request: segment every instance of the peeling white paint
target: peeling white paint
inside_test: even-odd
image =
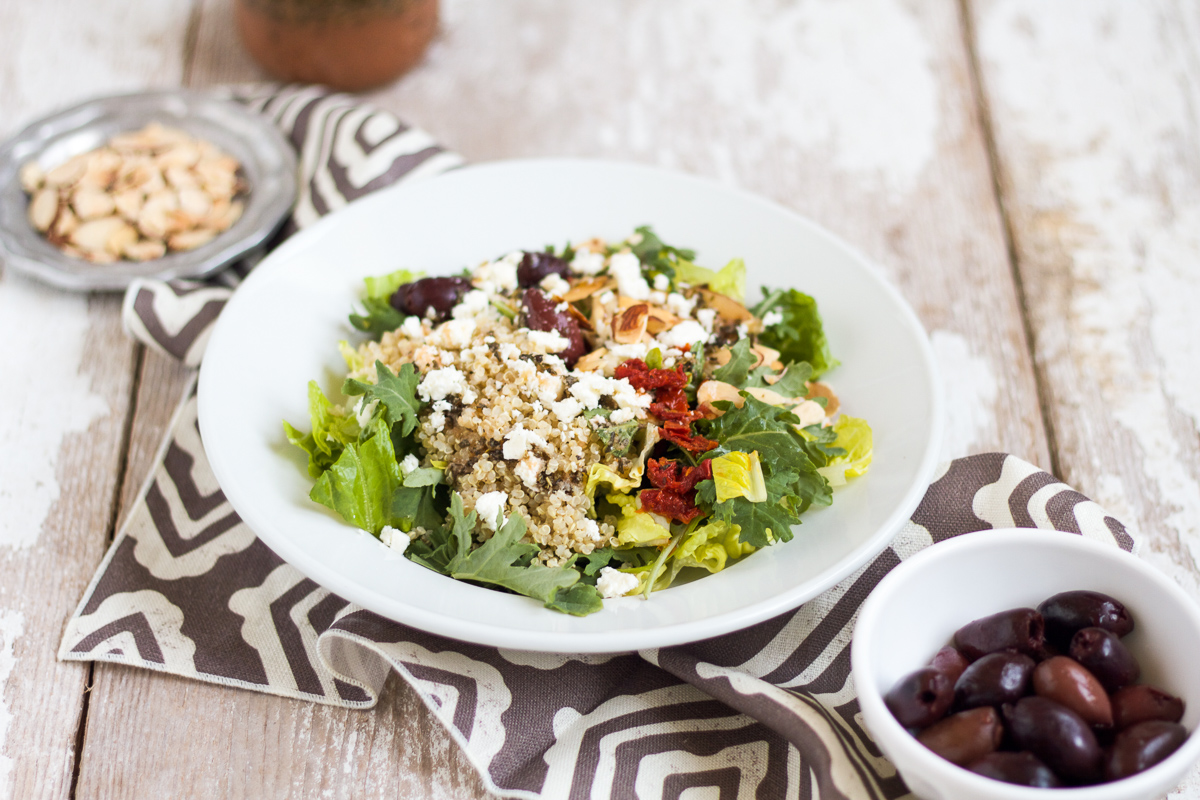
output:
[[[48,513],[61,494],[56,472],[60,448],[67,433],[85,431],[92,421],[109,413],[105,399],[91,392],[90,379],[80,372],[85,337],[88,330],[87,305],[85,296],[60,292],[21,279],[5,276],[0,284],[0,341],[6,342],[4,377],[5,391],[0,392],[0,451],[6,455],[0,460],[0,547],[23,548],[34,545]]]
[[[1005,140],[1023,156],[1010,160],[1022,204],[1057,227],[1041,233],[1059,241],[1072,277],[1065,339],[1053,333],[1039,342],[1041,358],[1061,359],[1065,349],[1078,368],[1082,387],[1092,387],[1120,430],[1114,433],[1137,442],[1144,480],[1154,487],[1150,493],[1106,479],[1103,488],[1107,503],[1150,513],[1147,502],[1166,510],[1164,522],[1189,551],[1194,564],[1200,564],[1200,483],[1195,462],[1196,436],[1200,428],[1200,269],[1200,165],[1193,152],[1198,136],[1196,111],[1200,64],[1194,58],[1196,16],[1188,4],[1127,3],[1116,0],[1077,0],[1048,4],[1032,0],[1003,0],[992,5],[980,23],[980,43],[1004,149]]]
[[[967,339],[960,334],[946,330],[935,330],[931,335],[931,342],[938,362],[939,372],[943,375],[946,395],[946,423],[942,449],[942,459],[947,460],[971,454],[976,444],[987,439],[995,424],[994,406],[998,393],[998,383],[994,372],[986,358],[972,353]]]
[[[13,718],[5,697],[7,683],[15,668],[16,660],[14,643],[24,632],[24,615],[19,612],[10,610],[0,610],[0,798],[7,798],[11,796],[11,774],[14,766],[12,757],[4,755],[4,746],[8,730]]]

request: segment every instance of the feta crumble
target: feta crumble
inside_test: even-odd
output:
[[[417,388],[418,393],[423,401],[428,403],[437,400],[444,400],[448,395],[456,394],[464,396],[464,402],[472,402],[466,399],[466,395],[469,391],[473,400],[474,392],[469,388],[465,375],[456,367],[451,366],[442,368],[430,370],[422,380]]]
[[[385,546],[400,553],[404,553],[411,542],[410,536],[402,531],[390,526],[384,526],[380,532],[379,539]]]
[[[762,319],[764,327],[768,327],[782,323],[783,317],[782,313],[778,311],[768,311]]]
[[[597,582],[597,588],[604,599],[610,599],[622,596],[637,588],[639,582],[636,575],[622,572],[614,568],[607,566],[601,569],[599,578]]]
[[[409,316],[403,322],[400,329],[403,334],[409,338],[418,341],[422,340],[425,336],[425,332],[420,318],[416,316]]]
[[[697,302],[697,298],[693,298],[689,299],[680,294],[672,292],[667,295],[665,304],[667,309],[672,313],[681,318],[685,319],[690,317]]]
[[[489,307],[490,303],[487,292],[476,289],[466,293],[452,310],[452,316],[456,319],[468,319],[476,316]]]
[[[536,488],[537,484],[537,479],[544,467],[544,461],[540,458],[531,453],[527,453],[518,463],[514,470],[514,475],[520,479],[529,488]]]
[[[695,318],[704,329],[711,332],[714,324],[717,313],[715,309],[706,308],[695,311]]]
[[[670,286],[670,279],[665,275],[660,273],[654,276],[653,288],[659,292],[666,292]]]
[[[359,399],[354,408],[354,415],[357,422],[361,428],[366,428],[370,421],[378,405],[378,400],[374,400],[364,405],[365,396]]]
[[[407,476],[415,470],[419,468],[419,460],[415,455],[410,453],[403,458],[400,463],[400,467],[402,475]]]
[[[547,331],[527,330],[527,336],[532,343],[551,352],[560,352],[568,347],[570,343],[568,339],[556,331]]]
[[[569,397],[561,401],[550,403],[551,411],[558,417],[561,423],[565,424],[574,420],[583,410],[583,404],[577,399],[573,397]]]
[[[700,323],[689,319],[681,322],[658,335],[657,340],[668,347],[681,348],[702,341],[707,341],[710,335]]]
[[[482,494],[477,500],[474,509],[478,514],[484,528],[495,532],[507,522],[504,512],[508,499],[507,493],[500,491],[493,491]]]
[[[502,451],[503,457],[508,460],[518,460],[523,458],[531,445],[547,448],[549,443],[540,435],[524,428],[523,424],[519,423],[505,435]]]
[[[557,273],[550,273],[540,281],[539,287],[549,295],[554,296],[561,296],[566,294],[570,289],[570,284]]]
[[[642,276],[640,260],[631,253],[618,253],[611,256],[609,271],[618,280],[618,290],[620,294],[639,300],[648,300],[650,296],[650,286]]]
[[[590,276],[594,276],[600,273],[605,267],[605,258],[603,254],[585,250],[581,250],[576,253],[571,263],[571,268],[577,273]]]

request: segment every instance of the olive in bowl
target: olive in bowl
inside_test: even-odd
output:
[[[976,773],[936,755],[893,715],[885,698],[902,678],[937,661],[961,673],[954,683],[957,688],[983,655],[963,667],[941,651],[967,623],[1013,609],[1036,609],[1049,597],[1083,588],[1121,599],[1137,626],[1119,639],[1139,668],[1138,684],[1122,685],[1130,676],[1119,664],[1104,678],[1117,688],[1107,709],[1093,709],[1099,716],[1084,727],[1103,726],[1107,715],[1123,714],[1125,723],[1141,714],[1158,714],[1176,698],[1183,706],[1182,727],[1194,733],[1200,719],[1200,611],[1181,589],[1150,566],[1116,548],[1075,535],[1043,530],[1008,529],[973,533],[934,545],[903,563],[882,580],[860,611],[852,647],[852,669],[865,724],[884,754],[890,758],[911,790],[926,800],[1014,800],[1031,797],[1050,797],[1047,790],[1064,782],[992,744],[1019,725],[1032,736],[1048,725],[1078,725],[1078,715],[1068,718],[1021,689],[1018,701],[981,696],[974,718],[959,723],[959,732],[933,743],[944,751],[947,740],[961,747],[960,761],[976,764]],[[1200,755],[1200,736],[1191,735],[1180,744],[1149,724],[1136,733],[1148,740],[1125,745],[1131,753],[1178,745],[1170,755],[1141,772],[1108,783],[1070,787],[1071,800],[1152,800],[1171,790]],[[995,674],[975,682],[984,687],[996,684],[1003,675],[1024,682],[1025,659],[1042,664],[1061,654],[1053,646],[1029,656],[1010,644],[1004,665],[987,667]],[[1084,757],[1079,764],[1065,766],[1075,784],[1092,781],[1093,760]],[[1074,669],[1056,661],[1040,680],[1072,680]],[[1081,655],[1112,648],[1105,636],[1091,634]],[[951,716],[963,713],[971,698],[952,699]],[[1037,789],[1003,781],[1005,775],[1021,775]],[[1097,744],[1112,747],[1102,732]],[[1135,757],[1122,770],[1138,768]],[[1019,625],[1011,629],[1022,635],[1029,631]],[[1159,693],[1133,688],[1145,684]],[[927,738],[936,726],[920,731]]]

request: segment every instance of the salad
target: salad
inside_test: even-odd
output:
[[[369,337],[357,346],[339,343],[348,370],[338,403],[309,383],[310,432],[283,422],[288,439],[307,454],[312,499],[418,564],[448,576],[532,597],[551,609],[580,616],[599,611],[605,599],[662,590],[683,578],[718,572],[758,549],[787,541],[809,506],[831,504],[834,488],[866,472],[872,457],[872,433],[866,421],[842,413],[834,389],[818,379],[835,366],[814,299],[795,289],[765,289],[753,305],[745,304],[745,264],[737,258],[715,271],[698,265],[693,251],[664,244],[649,226],[618,242],[593,240],[542,251],[517,251],[450,277],[428,277],[406,270],[367,279],[361,307],[349,321]]]

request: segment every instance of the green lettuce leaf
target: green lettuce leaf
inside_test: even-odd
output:
[[[793,537],[791,527],[801,523],[800,515],[804,509],[793,491],[794,474],[785,471],[768,476],[765,481],[767,500],[760,502],[753,502],[744,497],[735,497],[713,505],[714,518],[740,527],[739,541],[759,549],[777,541],[788,541]],[[712,483],[704,480],[699,486]]]
[[[818,469],[833,487],[840,486],[845,484],[849,478],[858,477],[866,473],[873,458],[873,434],[869,424],[864,420],[842,414],[831,429],[836,435],[832,445],[842,450],[844,454],[832,458],[827,465]]]
[[[576,616],[584,616],[603,609],[603,599],[594,585],[579,582],[566,589],[559,589],[551,599],[544,604],[546,608]]]
[[[735,258],[726,264],[709,283],[708,287],[714,291],[732,298],[741,303],[745,297],[746,268],[743,259]]]
[[[641,235],[641,240],[635,245],[631,245],[631,250],[643,265],[643,269],[651,273],[661,273],[674,280],[676,276],[677,265],[680,260],[690,261],[695,258],[695,252],[688,249],[673,247],[664,243],[649,226],[636,227],[636,233]]]
[[[593,432],[603,445],[606,453],[619,458],[626,457],[634,446],[639,430],[643,423],[635,420],[617,425],[598,428]]]
[[[392,497],[403,482],[389,433],[383,422],[377,422],[373,434],[363,442],[347,444],[336,462],[318,478],[310,494],[311,499],[337,512],[348,522],[377,536],[381,529],[392,522]]]
[[[802,361],[811,364],[813,369],[812,379],[815,379],[839,363],[831,354],[815,299],[794,289],[769,291],[763,288],[764,299],[750,311],[757,317],[762,318],[769,312],[776,311],[782,315],[782,321],[767,327],[759,337],[759,342],[780,351],[780,359],[785,363]]]
[[[401,269],[382,276],[364,278],[366,289],[365,297],[372,299],[389,301],[391,297],[401,285],[411,282],[424,275],[424,272],[413,272],[406,269]]]
[[[417,426],[417,414],[422,404],[417,398],[416,393],[420,378],[413,364],[407,362],[402,364],[398,375],[391,372],[389,368],[377,360],[375,365],[377,374],[377,382],[373,384],[348,378],[343,385],[343,393],[352,396],[364,395],[364,403],[378,401],[385,409],[385,417],[390,427],[400,426],[400,436],[406,437],[410,436]]]
[[[289,442],[305,451],[309,457],[308,470],[311,477],[318,478],[337,461],[346,445],[357,441],[361,432],[357,420],[352,416],[346,416],[325,396],[315,381],[310,381],[308,387],[309,411],[312,433],[304,434],[286,421],[282,423]]]

